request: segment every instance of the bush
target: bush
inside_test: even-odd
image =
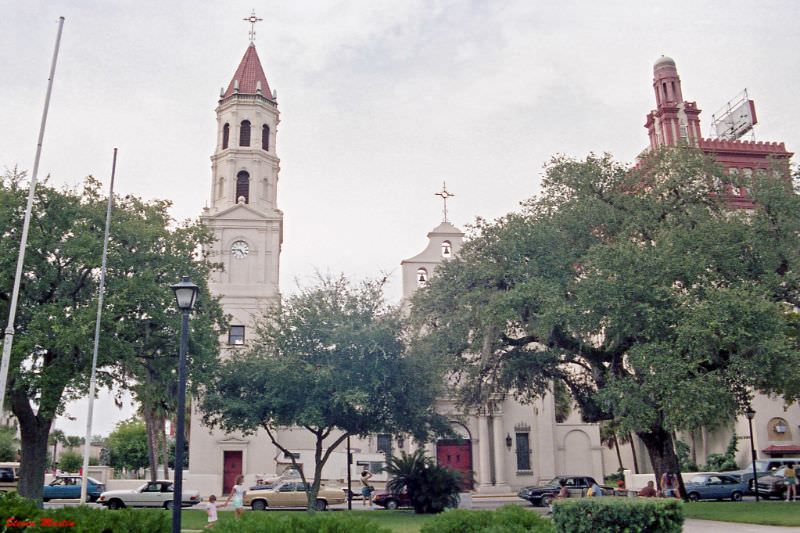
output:
[[[425,456],[424,450],[418,450],[410,454],[403,452],[400,457],[389,457],[385,470],[393,477],[386,486],[392,493],[398,493],[405,489],[416,513],[438,513],[447,508],[458,506],[460,488],[459,484],[460,476],[457,472],[436,464],[432,458]]]
[[[114,533],[118,532],[135,533],[170,533],[170,516],[160,510],[126,510],[111,512],[106,510],[81,506],[58,509],[39,509],[33,501],[21,497],[15,493],[9,493],[0,497],[0,524],[9,525],[9,519],[16,519],[18,527],[6,527],[10,531],[25,531],[25,533],[68,533]]]
[[[83,463],[83,459],[80,454],[70,449],[65,451],[60,455],[58,464],[59,466],[59,470],[63,472],[74,473],[78,472],[81,470]]]
[[[570,499],[554,502],[553,521],[556,531],[566,533],[600,533],[621,531],[624,524],[624,531],[632,533],[681,533],[684,518],[681,501],[674,499],[644,499],[604,497],[600,498]]]
[[[391,530],[381,526],[364,516],[334,513],[296,513],[276,515],[271,513],[247,512],[238,519],[232,519],[218,522],[213,530],[222,533],[383,533],[391,533]]]
[[[528,532],[541,533],[549,533],[555,530],[550,522],[536,513],[515,505],[506,505],[494,511],[473,511],[458,509],[447,511],[435,517],[421,528],[420,533],[524,533]]]

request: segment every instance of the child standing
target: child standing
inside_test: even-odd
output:
[[[206,510],[208,518],[208,523],[204,529],[210,529],[214,527],[218,519],[217,511],[216,496],[211,494],[206,505]]]

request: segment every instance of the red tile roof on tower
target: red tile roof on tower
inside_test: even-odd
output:
[[[272,101],[272,92],[269,86],[254,44],[251,43],[245,53],[229,85],[222,97],[223,99],[235,94],[234,88],[238,80],[238,93],[253,95],[257,94],[258,82],[260,82],[261,95]]]

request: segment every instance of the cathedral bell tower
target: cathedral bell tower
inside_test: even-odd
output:
[[[696,102],[683,101],[681,83],[674,60],[663,55],[654,65],[653,86],[655,93],[657,107],[647,115],[645,126],[648,130],[651,148],[656,149],[662,146],[675,146],[681,144],[697,146],[701,138],[700,123],[699,117],[701,110],[697,108]]]
[[[217,121],[216,149],[211,158],[211,185],[210,206],[203,211],[202,221],[212,229],[217,239],[211,248],[212,260],[223,264],[225,270],[213,273],[209,288],[215,296],[220,296],[224,311],[232,315],[231,332],[223,342],[233,347],[246,344],[255,318],[261,315],[265,307],[279,297],[279,263],[282,240],[283,214],[277,207],[277,187],[280,161],[276,153],[277,130],[279,115],[276,93],[271,90],[251,36],[251,41],[227,88],[222,90],[216,111]]]

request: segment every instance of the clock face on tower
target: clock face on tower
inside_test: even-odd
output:
[[[249,245],[244,241],[240,240],[235,242],[231,245],[231,252],[232,256],[236,259],[243,259],[248,255],[249,251]]]

